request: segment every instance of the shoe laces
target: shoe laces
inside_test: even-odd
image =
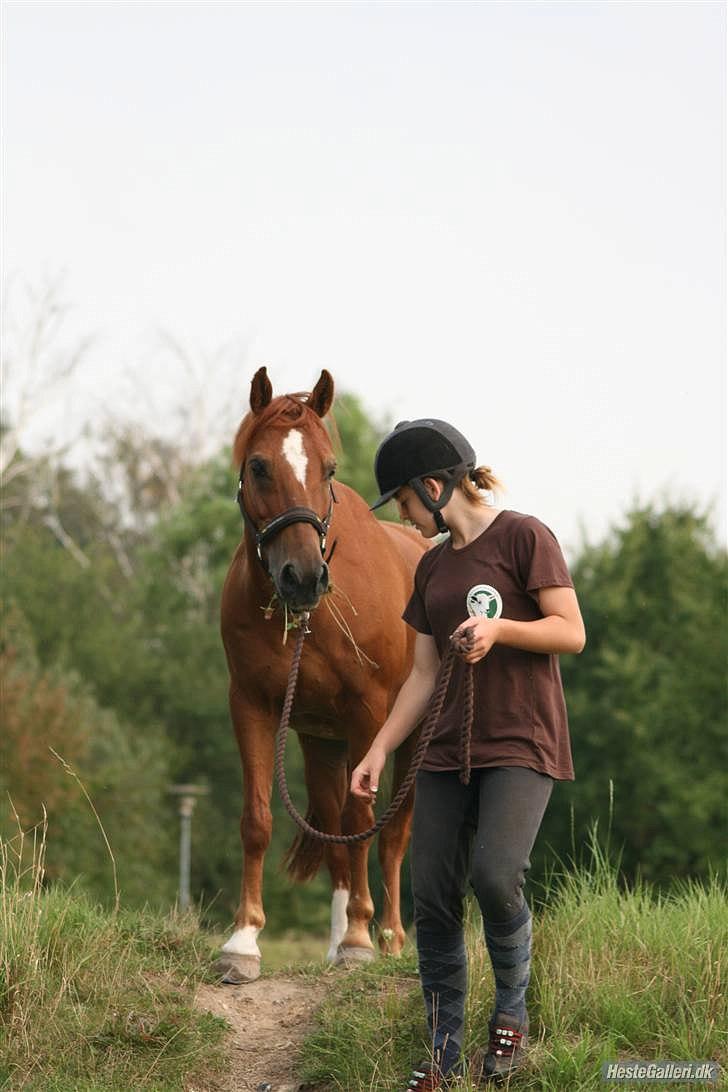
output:
[[[497,1057],[512,1057],[515,1052],[520,1046],[523,1033],[518,1029],[494,1026],[490,1033],[489,1046],[488,1053]]]
[[[428,1065],[426,1066],[415,1068],[407,1085],[406,1092],[433,1092],[442,1086],[441,1081],[441,1075],[439,1070]]]

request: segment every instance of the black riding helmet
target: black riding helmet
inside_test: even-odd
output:
[[[446,531],[447,527],[440,511],[448,502],[457,483],[475,468],[476,457],[473,448],[459,431],[444,421],[433,419],[420,419],[413,421],[403,421],[381,442],[375,457],[375,474],[381,495],[370,508],[375,509],[388,502],[402,486],[409,485],[429,511],[433,513],[439,530]],[[432,476],[443,482],[443,491],[437,502],[430,497],[421,479]]]

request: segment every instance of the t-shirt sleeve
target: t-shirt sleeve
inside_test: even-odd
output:
[[[402,615],[403,620],[418,632],[431,635],[432,631],[426,612],[424,598],[424,573],[421,561],[415,573],[414,586],[410,599]]]
[[[573,587],[573,582],[559,544],[554,534],[545,524],[532,516],[524,520],[517,539],[516,548],[518,569],[523,585],[530,594],[543,587]]]

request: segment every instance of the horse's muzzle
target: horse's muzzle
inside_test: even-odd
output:
[[[284,563],[274,580],[279,596],[283,599],[290,609],[297,611],[313,609],[318,603],[322,595],[326,593],[329,583],[329,575],[327,563],[322,560],[317,568],[313,571],[304,572],[296,561],[288,561]]]

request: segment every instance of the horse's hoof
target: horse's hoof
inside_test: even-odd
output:
[[[347,947],[340,945],[337,950],[336,957],[334,961],[335,965],[346,965],[372,962],[375,958],[375,953],[373,948],[358,947]]]
[[[261,957],[223,952],[221,956],[216,962],[214,966],[216,973],[220,974],[223,983],[230,984],[243,984],[252,982],[260,977]]]

